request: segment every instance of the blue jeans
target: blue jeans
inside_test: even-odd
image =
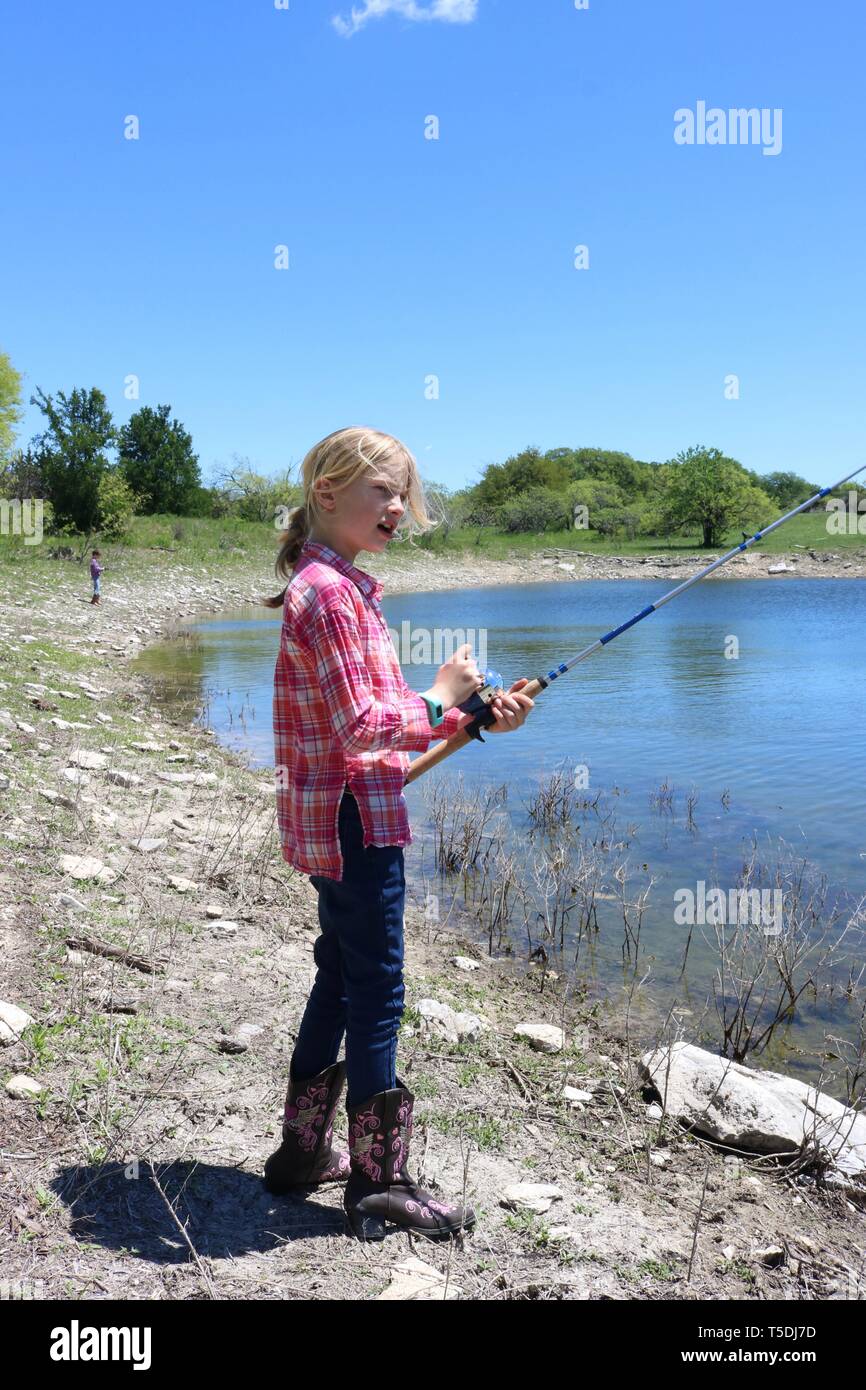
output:
[[[100,577],[98,576],[93,578],[92,582],[93,584],[93,593],[96,597],[100,595]]]
[[[320,933],[313,947],[317,973],[298,1032],[291,1065],[292,1079],[305,1081],[336,1062],[344,1032],[346,1038],[347,1106],[355,1106],[396,1085],[396,1055],[398,1028],[404,1005],[403,958],[403,914],[405,895],[404,858],[401,846],[364,847],[361,819],[355,798],[345,793],[339,809],[339,835],[344,864],[343,881],[320,876],[310,877],[318,895]]]

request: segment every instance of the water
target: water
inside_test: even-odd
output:
[[[766,863],[786,854],[780,840],[808,862],[810,880],[825,875],[844,921],[866,892],[866,739],[862,736],[866,666],[866,581],[716,581],[700,586],[625,634],[545,692],[521,732],[471,746],[406,791],[418,840],[407,853],[407,872],[423,902],[431,890],[447,902],[449,883],[434,878],[429,797],[433,781],[462,774],[466,791],[476,803],[484,788],[508,784],[508,798],[499,813],[529,872],[542,840],[530,836],[526,805],[542,779],[559,767],[588,781],[583,797],[601,796],[598,808],[577,813],[582,837],[608,839],[627,866],[630,892],[655,879],[643,923],[638,968],[659,1010],[675,995],[688,1009],[692,1035],[718,1039],[719,1027],[711,1001],[718,954],[712,929],[694,928],[685,977],[680,972],[688,928],[674,924],[674,892],[702,881],[733,887],[753,837]],[[572,585],[557,583],[395,596],[383,604],[390,627],[409,621],[412,631],[485,627],[488,661],[508,679],[545,672],[660,595],[658,581],[599,581]],[[268,610],[243,609],[194,625],[187,640],[149,648],[138,668],[163,677],[161,698],[186,705],[192,715],[205,703],[210,724],[228,745],[247,752],[252,766],[272,766],[271,698],[280,619]],[[807,1073],[828,1029],[852,1037],[857,1001],[836,1000],[801,1000],[794,1020],[774,1041]],[[603,929],[590,951],[582,945],[578,971],[594,993],[613,995],[634,975],[635,961],[623,961],[621,911],[609,895],[598,906]],[[434,666],[405,666],[409,686],[422,691],[433,682]],[[671,808],[650,800],[664,782],[675,790]],[[532,926],[514,948],[523,955],[537,939]],[[689,823],[686,804],[689,793],[698,797]]]

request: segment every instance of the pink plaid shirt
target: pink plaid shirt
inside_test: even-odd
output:
[[[286,591],[274,686],[274,726],[278,824],[284,858],[304,873],[342,880],[343,864],[338,832],[339,805],[345,788],[357,799],[366,845],[408,845],[412,840],[403,788],[409,761],[406,750],[425,751],[431,740],[451,736],[464,718],[459,709],[448,711],[442,724],[432,731],[424,701],[406,686],[380,605],[383,585],[322,544],[307,540]]]

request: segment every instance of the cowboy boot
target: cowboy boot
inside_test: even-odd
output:
[[[280,1194],[294,1187],[347,1179],[350,1170],[349,1155],[344,1151],[334,1151],[331,1146],[334,1117],[346,1077],[346,1064],[342,1059],[307,1081],[294,1080],[290,1065],[290,1078],[285,1104],[281,1146],[266,1162],[264,1170],[264,1184],[270,1192]]]
[[[476,1225],[473,1208],[441,1202],[415,1183],[406,1166],[412,1129],[414,1096],[397,1077],[397,1086],[376,1095],[359,1106],[348,1107],[351,1172],[344,1194],[344,1205],[353,1233],[361,1240],[384,1239],[386,1221],[433,1240],[447,1239]]]

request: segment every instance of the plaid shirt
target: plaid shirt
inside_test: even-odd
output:
[[[433,738],[449,738],[464,718],[457,707],[447,713],[442,724],[432,731],[424,701],[406,686],[379,602],[383,586],[321,543],[306,541],[285,594],[282,629],[274,683],[274,725],[278,824],[284,858],[304,873],[342,880],[343,864],[338,832],[339,804],[346,787],[358,802],[366,846],[408,845],[412,840],[403,788],[409,761],[406,750],[425,751]]]

